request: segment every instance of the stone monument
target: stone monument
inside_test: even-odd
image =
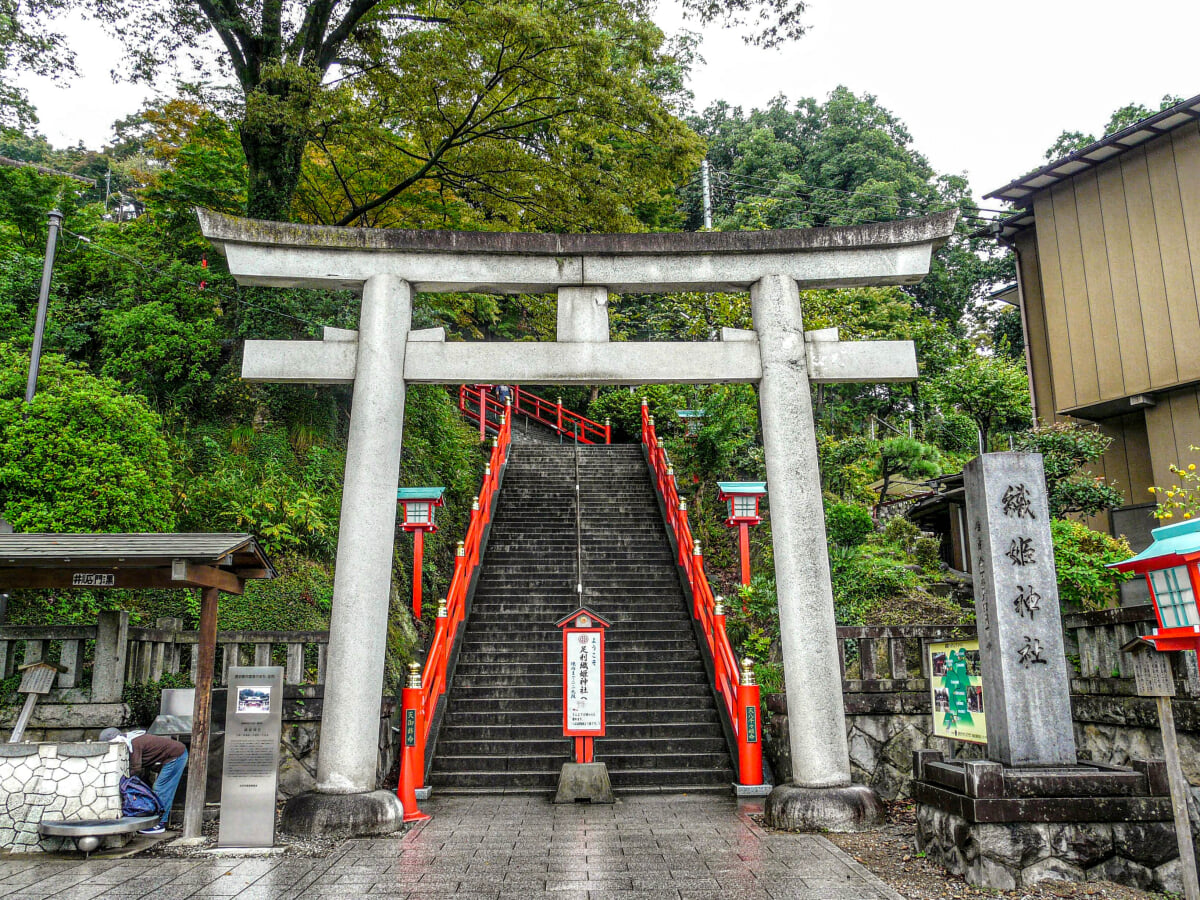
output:
[[[984,694],[987,705],[987,761],[946,761],[940,751],[915,750],[913,795],[917,803],[917,843],[929,857],[970,882],[1004,890],[1019,889],[1045,879],[1074,880],[1101,878],[1161,889],[1177,889],[1178,867],[1175,852],[1162,852],[1172,844],[1166,769],[1160,761],[1135,761],[1130,769],[1080,762],[1077,758],[1045,478],[1041,454],[1015,453],[982,454],[963,469]]]

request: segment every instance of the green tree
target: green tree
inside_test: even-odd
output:
[[[990,446],[990,439],[996,430],[1018,429],[1028,424],[1030,413],[1030,402],[1027,376],[1024,367],[1008,359],[975,353],[968,356],[965,361],[936,377],[932,386],[933,392],[941,401],[973,419],[978,430],[980,452],[987,452]]]
[[[23,397],[30,358],[7,345],[0,345],[0,512],[18,531],[170,531],[175,524],[172,509],[174,479],[160,420],[141,399],[124,394],[115,382],[88,374],[83,368],[52,354],[43,358],[35,401],[26,408]]]
[[[1015,445],[1018,450],[1042,453],[1051,515],[1058,519],[1071,514],[1094,515],[1105,510],[1122,506],[1125,501],[1120,491],[1087,471],[1086,466],[1101,457],[1111,443],[1111,439],[1096,427],[1067,422],[1056,422],[1016,436]]]
[[[1179,104],[1184,98],[1169,94],[1162,97],[1157,110],[1136,102],[1132,102],[1121,107],[1114,111],[1106,124],[1101,137],[1106,137],[1124,129],[1156,113]],[[1050,163],[1096,142],[1097,138],[1093,134],[1076,131],[1068,131],[1064,130],[1044,154],[1046,160]]]
[[[878,442],[876,451],[878,455],[877,473],[882,482],[880,488],[879,503],[886,502],[892,479],[899,475],[915,479],[927,479],[935,477],[941,473],[940,454],[936,447],[908,437],[896,436]]]
[[[402,196],[412,205],[450,193],[539,209],[561,199],[557,190],[544,200],[533,187],[540,177],[569,185],[570,200],[578,203],[580,188],[598,180],[607,190],[592,199],[609,202],[614,191],[627,200],[648,183],[662,182],[698,149],[655,91],[662,88],[663,36],[638,6],[615,0],[597,2],[501,0],[484,5],[458,0],[404,4],[362,0],[341,4],[319,0],[232,1],[215,4],[193,0],[155,0],[133,5],[117,0],[82,0],[124,40],[135,78],[151,80],[168,61],[184,55],[205,63],[214,37],[224,49],[217,66],[234,76],[244,95],[237,128],[247,165],[247,213],[255,218],[288,219],[302,174],[310,185],[302,213],[323,222],[380,224],[378,212]],[[621,178],[639,176],[629,193],[622,192]],[[472,156],[462,151],[473,144],[487,149]],[[336,64],[340,77],[326,79]]]

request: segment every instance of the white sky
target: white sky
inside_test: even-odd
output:
[[[1200,4],[1192,0],[1142,0],[1138,4],[1070,3],[1053,0],[809,0],[809,35],[782,49],[766,51],[745,46],[736,33],[709,28],[700,51],[708,62],[695,70],[692,83],[698,109],[719,98],[748,109],[766,104],[774,95],[823,97],[840,83],[859,93],[870,92],[905,122],[916,144],[939,172],[967,173],[977,197],[1041,163],[1044,151],[1063,129],[1099,133],[1113,109],[1133,100],[1155,108],[1165,92],[1189,97],[1200,92],[1196,37],[1200,32]],[[72,18],[68,28],[83,74],[65,89],[28,76],[22,79],[39,111],[42,131],[56,147],[81,140],[90,147],[109,140],[112,121],[137,109],[146,89],[112,81],[108,72],[120,64],[120,47],[94,25]],[[674,0],[663,0],[656,20],[669,32],[685,26]]]

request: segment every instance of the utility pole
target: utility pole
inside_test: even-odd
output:
[[[58,234],[64,218],[61,211],[54,209],[48,213],[48,235],[44,266],[40,289],[27,386],[25,400],[26,404],[31,404],[35,394],[48,309],[48,302]]]
[[[105,176],[106,189],[105,200],[105,205],[104,207],[106,217],[109,210],[109,205],[111,193],[111,185],[112,173],[110,167]]]
[[[703,159],[701,165],[702,185],[703,207],[703,228],[710,231],[712,227],[712,203],[710,177],[709,164],[707,159]]]

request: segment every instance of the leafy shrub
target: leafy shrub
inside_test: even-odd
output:
[[[855,625],[876,624],[867,620],[868,612],[881,601],[901,601],[921,586],[924,581],[921,576],[905,567],[905,557],[894,548],[865,545],[853,548],[837,547],[831,549],[830,558],[836,620],[839,625]]]
[[[27,408],[23,400],[30,358],[7,345],[0,344],[0,513],[20,532],[110,532],[171,531],[176,521],[171,508],[174,480],[160,417],[139,397],[123,394],[115,382],[88,374],[84,368],[53,354],[42,357],[37,396]]]
[[[913,556],[918,564],[927,570],[940,570],[942,561],[941,556],[941,542],[935,537],[922,536],[916,539],[913,546]]]
[[[1129,558],[1133,554],[1127,542],[1090,529],[1081,523],[1069,520],[1052,520],[1051,526],[1061,606],[1066,610],[1095,610],[1117,605],[1119,598],[1119,585],[1133,575],[1106,568],[1107,564]]]
[[[825,506],[825,517],[828,539],[833,544],[844,546],[858,546],[875,530],[874,522],[869,511],[863,507],[851,503],[827,502]]]

